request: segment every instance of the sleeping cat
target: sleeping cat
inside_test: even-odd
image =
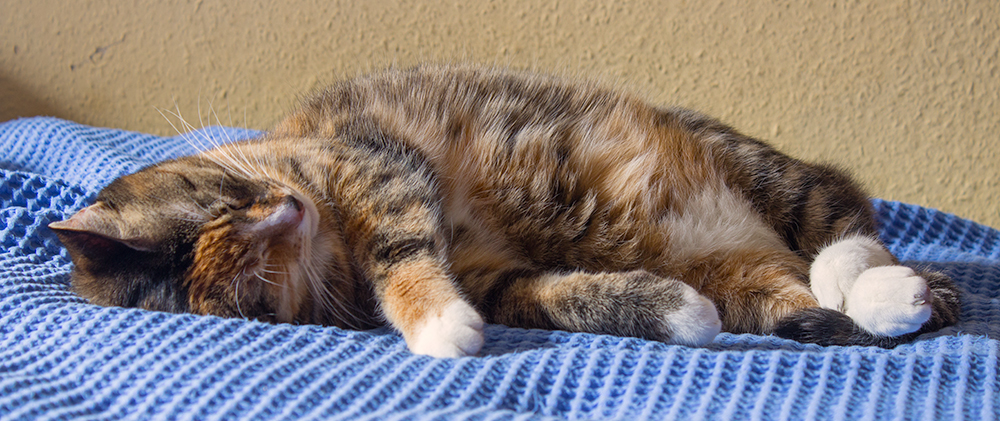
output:
[[[339,83],[317,94],[261,138],[221,145],[196,155],[159,163],[114,181],[100,192],[96,202],[64,221],[51,224],[76,264],[71,278],[75,291],[95,304],[362,329],[387,324],[401,332],[412,352],[441,357],[475,355],[483,344],[483,321],[521,327],[605,333],[696,346],[711,342],[720,331],[768,334],[819,344],[891,346],[957,322],[958,291],[945,275],[902,267],[877,238],[871,205],[859,186],[838,170],[793,159],[712,119],[687,110],[652,107],[634,96],[594,84],[504,69],[466,65],[426,66],[387,71]]]

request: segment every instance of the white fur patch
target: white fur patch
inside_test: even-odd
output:
[[[864,236],[850,236],[828,246],[821,250],[812,263],[810,271],[810,286],[821,307],[842,311],[845,311],[845,298],[852,289],[860,274],[871,267],[894,265],[894,259],[878,240]]]
[[[696,196],[687,201],[682,210],[668,214],[662,221],[668,225],[670,234],[670,252],[675,260],[696,260],[714,253],[739,250],[782,249],[786,247],[776,233],[762,221],[757,213],[751,209],[750,204],[736,196],[733,192],[723,187],[704,189]]]
[[[453,358],[474,355],[479,351],[485,341],[482,332],[484,324],[480,316],[473,307],[461,300],[454,300],[442,309],[439,314],[428,317],[413,331],[412,335],[406,338],[407,345],[413,353],[442,358]]]
[[[669,313],[665,318],[672,335],[668,343],[692,346],[702,346],[711,342],[720,333],[722,326],[717,309],[710,300],[693,289],[685,285],[683,289],[683,296],[685,303],[680,310]]]
[[[823,249],[813,262],[810,272],[811,289],[822,307],[842,311],[863,328],[874,334],[886,336],[897,336],[917,331],[930,317],[932,296],[926,281],[909,267],[896,265],[893,257],[877,239],[852,235]]]
[[[932,312],[932,297],[926,280],[916,274],[911,268],[904,266],[883,266],[871,268],[861,273],[847,297],[845,313],[863,328],[875,334],[886,336],[897,336],[917,331],[930,317]]]

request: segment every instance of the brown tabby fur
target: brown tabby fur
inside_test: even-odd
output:
[[[678,279],[714,301],[726,332],[783,333],[797,339],[825,343],[895,344],[850,332],[853,324],[821,311],[808,286],[809,263],[822,247],[847,234],[876,235],[872,212],[865,193],[841,171],[793,159],[716,121],[687,110],[654,108],[636,97],[597,85],[502,69],[473,66],[424,66],[406,70],[390,70],[339,83],[317,94],[261,138],[223,145],[194,156],[162,163],[111,183],[84,215],[53,225],[77,262],[72,281],[77,292],[98,304],[365,329],[387,321],[405,334],[453,300],[465,298],[490,322],[526,327],[588,331],[670,340],[658,320],[680,306]],[[956,293],[946,277],[934,275],[935,315],[922,332],[955,322]],[[318,220],[306,250],[288,234],[301,207],[317,211]],[[828,319],[836,338],[813,329],[803,315]],[[273,214],[292,219],[265,233],[253,228]],[[750,233],[746,245],[725,236],[728,228]]]

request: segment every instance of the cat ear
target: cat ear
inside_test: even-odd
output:
[[[152,251],[156,245],[153,241],[144,238],[124,235],[120,227],[122,223],[121,218],[115,215],[102,203],[98,202],[79,211],[69,219],[49,224],[49,228],[53,230],[72,254],[84,254],[89,256],[96,253],[104,254],[122,247],[138,251]]]

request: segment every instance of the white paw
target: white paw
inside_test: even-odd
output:
[[[671,335],[667,343],[691,346],[702,346],[711,342],[720,333],[722,325],[718,312],[714,305],[710,300],[693,289],[684,285],[683,292],[684,305],[678,310],[666,314],[667,325]]]
[[[474,355],[478,352],[484,343],[484,339],[482,331],[484,323],[481,317],[472,306],[461,300],[455,300],[443,308],[440,314],[430,316],[414,329],[412,335],[405,338],[409,348],[413,353],[442,358],[453,358]]]
[[[846,308],[845,299],[852,290],[859,276],[865,271],[872,267],[892,265],[896,263],[893,257],[878,240],[863,236],[852,236],[825,247],[815,258],[810,269],[810,287],[821,307],[842,311]]]
[[[927,282],[910,268],[905,266],[884,266],[871,268],[861,273],[848,296],[845,313],[864,329],[876,334],[886,336],[897,336],[917,331],[931,316],[932,308],[931,302],[932,298]]]

